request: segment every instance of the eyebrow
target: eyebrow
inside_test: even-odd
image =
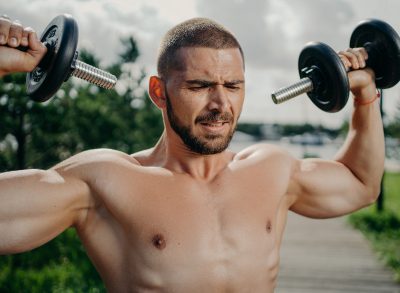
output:
[[[219,85],[219,83],[217,82],[206,80],[199,79],[196,79],[192,80],[186,80],[185,83],[191,85],[197,85],[208,86],[212,86]],[[232,81],[227,81],[222,84],[223,85],[228,85],[232,86],[233,85],[244,84],[244,80],[230,80]]]

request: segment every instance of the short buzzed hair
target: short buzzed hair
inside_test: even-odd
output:
[[[218,49],[238,48],[242,57],[244,65],[244,57],[242,49],[239,43],[232,33],[224,27],[216,22],[206,18],[193,18],[177,25],[168,31],[161,42],[157,62],[158,75],[162,78],[166,78],[171,69],[179,70],[181,65],[180,60],[177,59],[176,53],[180,48],[187,47],[198,47]]]

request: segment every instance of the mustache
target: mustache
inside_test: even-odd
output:
[[[216,121],[233,122],[234,119],[232,114],[228,112],[222,112],[224,113],[216,112],[209,112],[199,116],[195,119],[195,123],[213,122]]]

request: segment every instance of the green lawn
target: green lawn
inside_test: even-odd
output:
[[[376,205],[371,206],[351,215],[349,218],[351,224],[362,231],[367,238],[371,241],[372,245],[379,256],[383,260],[386,265],[394,270],[394,277],[396,281],[400,282],[400,173],[386,173],[384,177],[384,211],[380,213],[376,211]]]

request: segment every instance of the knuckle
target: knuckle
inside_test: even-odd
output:
[[[0,21],[3,22],[8,23],[6,22],[10,23],[11,21],[9,17],[5,15],[1,15],[0,17]]]
[[[10,29],[10,33],[15,34],[21,34],[23,30],[23,28],[21,24],[17,23],[14,22],[11,26]]]
[[[367,58],[368,57],[368,53],[366,49],[364,48],[360,48],[360,53],[365,57],[363,58]]]
[[[1,19],[0,17],[0,29],[3,31],[7,30],[8,31],[11,25],[11,22],[10,21],[6,19]]]
[[[356,56],[360,54],[358,50],[356,49],[358,48],[351,48],[350,50],[352,54],[356,55]]]
[[[33,28],[30,27],[26,27],[23,29],[24,33],[28,33],[27,34],[31,32],[34,32]]]
[[[354,61],[358,60],[357,56],[355,54],[351,54],[353,55],[350,55],[350,59],[353,61]]]

